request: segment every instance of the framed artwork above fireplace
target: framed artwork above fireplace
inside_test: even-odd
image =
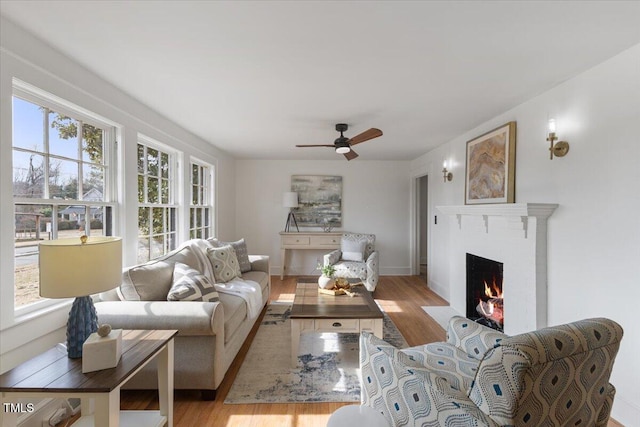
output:
[[[467,142],[466,155],[465,204],[508,203],[515,203],[515,160],[516,138],[516,122],[512,121]]]

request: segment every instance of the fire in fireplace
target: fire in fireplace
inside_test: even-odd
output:
[[[466,317],[497,330],[504,331],[503,275],[503,263],[466,253],[467,289]]]

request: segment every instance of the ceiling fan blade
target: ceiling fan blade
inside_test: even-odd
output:
[[[359,134],[355,136],[348,141],[350,145],[357,144],[383,135],[383,133],[380,129],[372,128]]]
[[[335,148],[335,145],[331,144],[333,145],[296,145],[296,147],[328,147]]]
[[[347,160],[351,160],[357,158],[358,156],[358,155],[355,151],[351,150],[349,152],[345,153],[344,154]]]

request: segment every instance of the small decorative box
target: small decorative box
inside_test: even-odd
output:
[[[82,369],[83,374],[99,370],[113,368],[117,366],[121,358],[122,346],[122,329],[112,330],[107,336],[101,337],[96,333],[92,333],[83,344]]]

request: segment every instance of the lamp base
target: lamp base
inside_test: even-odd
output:
[[[97,314],[91,296],[77,297],[74,301],[69,316],[67,324],[67,349],[69,358],[81,358],[84,343],[89,336],[98,329],[98,323]]]
[[[291,228],[292,224],[295,225],[297,231],[299,232],[299,230],[295,216],[294,214],[291,210],[288,215],[287,221],[285,227],[285,232],[289,232]]]

